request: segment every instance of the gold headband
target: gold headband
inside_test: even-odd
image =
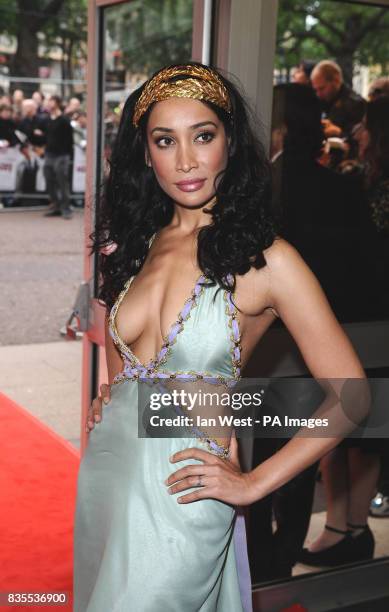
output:
[[[157,75],[148,81],[141,94],[135,106],[133,117],[133,123],[136,128],[142,116],[153,102],[161,101],[173,97],[189,98],[211,102],[225,110],[226,112],[231,113],[231,103],[225,86],[217,74],[213,70],[199,66],[185,65],[162,69]],[[168,79],[182,75],[188,76],[189,78],[176,80],[172,82]]]

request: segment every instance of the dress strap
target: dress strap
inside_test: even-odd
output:
[[[241,353],[242,349],[241,342],[241,334],[239,325],[238,312],[234,301],[235,295],[230,291],[224,290],[223,293],[225,304],[226,304],[225,311],[228,317],[228,325],[231,330],[230,337],[230,351],[234,378],[239,379],[241,375]],[[233,278],[230,273],[227,277],[228,284],[232,285]]]

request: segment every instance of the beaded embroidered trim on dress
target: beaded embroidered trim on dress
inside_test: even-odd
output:
[[[127,357],[131,368],[124,368],[130,370],[134,377],[149,377],[155,373],[159,366],[166,362],[170,352],[170,348],[175,342],[178,334],[183,330],[185,320],[189,318],[192,308],[197,304],[197,300],[205,287],[200,283],[205,282],[205,276],[201,275],[196,282],[195,286],[190,296],[186,301],[176,320],[172,325],[169,331],[163,338],[163,343],[161,348],[155,357],[145,364],[140,361],[132,351],[130,347],[122,340],[118,333],[116,325],[116,317],[119,307],[130,287],[134,277],[127,281],[123,290],[120,294],[110,313],[109,322],[111,335],[115,343],[124,357]]]
[[[221,384],[229,387],[235,385],[240,378],[241,366],[241,340],[236,307],[233,302],[231,292],[224,290],[223,297],[226,304],[225,311],[228,317],[228,325],[231,330],[230,338],[231,342],[230,349],[233,376],[228,378],[205,371],[182,371],[168,372],[160,369],[161,364],[165,364],[171,352],[171,347],[176,341],[178,334],[184,329],[184,323],[189,317],[193,308],[198,305],[198,299],[204,290],[204,283],[207,279],[205,275],[201,274],[178,316],[168,332],[164,337],[162,346],[155,358],[144,364],[138,359],[131,349],[121,338],[116,328],[116,316],[119,308],[133,281],[134,276],[126,282],[123,288],[111,310],[109,318],[109,331],[112,338],[122,355],[124,366],[123,371],[115,376],[112,384],[118,384],[128,380],[147,379],[157,383],[170,379],[175,379],[185,382],[193,382],[199,380],[212,384]],[[200,435],[195,435],[219,456],[226,458],[229,454],[229,449],[222,446],[199,430]]]

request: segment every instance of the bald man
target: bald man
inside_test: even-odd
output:
[[[24,133],[27,137],[30,143],[35,146],[42,146],[45,142],[45,138],[46,124],[43,118],[37,114],[38,107],[36,101],[33,99],[25,99],[22,103],[22,117],[18,125],[18,130]]]
[[[354,126],[361,121],[365,113],[366,101],[344,83],[342,71],[338,64],[329,60],[325,60],[318,63],[314,68],[311,74],[311,82],[314,90],[321,103],[322,110],[328,120],[333,124],[339,128],[339,135],[349,136]]]

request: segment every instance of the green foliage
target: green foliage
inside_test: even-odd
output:
[[[64,51],[73,56],[68,59],[70,65],[75,57],[81,57],[86,55],[85,45],[87,34],[87,0],[0,0],[0,33],[16,37],[18,44],[18,72],[23,71],[23,65],[30,68],[38,63],[38,57],[31,58],[31,54],[37,53],[37,44],[34,49],[25,50],[25,45],[20,44],[20,38],[29,34],[33,36],[44,35],[44,38],[40,37],[40,41],[44,43],[48,53],[55,47],[61,46]]]
[[[70,16],[70,11],[66,5],[73,4],[75,8],[77,3],[73,0],[0,0],[0,34],[4,33],[17,36],[27,23],[30,31],[41,32],[53,21],[58,18],[61,11],[66,20],[66,15]],[[78,4],[85,5],[85,0],[81,0]]]
[[[125,67],[131,69],[131,73],[149,74],[155,71],[165,64],[189,60],[191,56],[192,36],[192,0],[135,0],[131,2],[106,9],[107,27],[109,37],[112,42],[112,46],[121,53],[121,64]]]
[[[339,2],[335,0],[280,0],[277,34],[277,68],[289,69],[299,63],[301,59],[320,60],[326,58],[335,59],[348,73],[356,62],[366,65],[380,64],[383,72],[388,68],[389,48],[389,9],[357,4]]]
[[[86,41],[87,27],[87,0],[65,0],[63,6],[57,15],[48,21],[44,29],[47,42],[55,41],[55,37],[62,37],[71,38],[75,40]]]
[[[87,27],[87,0],[65,0],[63,7],[56,16],[48,21],[43,31],[45,35],[45,46],[50,49],[56,46],[61,46],[65,53],[71,52],[72,59],[79,57],[86,57]]]
[[[16,0],[0,0],[0,33],[10,35],[16,35],[18,26],[18,10]]]

